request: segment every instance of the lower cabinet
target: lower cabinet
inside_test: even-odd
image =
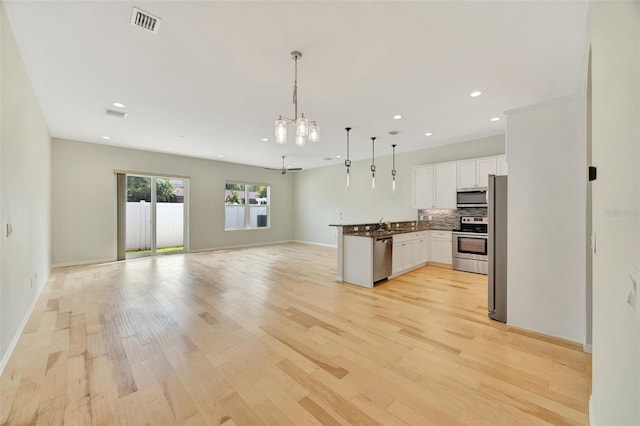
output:
[[[427,261],[429,247],[428,242],[428,231],[422,231],[396,235],[393,237],[392,272],[392,277],[424,265]]]
[[[452,264],[452,235],[451,231],[430,231],[429,261],[444,264]]]

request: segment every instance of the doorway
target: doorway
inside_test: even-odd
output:
[[[118,248],[118,259],[128,259],[161,254],[182,253],[186,251],[187,213],[188,179],[184,178],[142,175],[143,174],[127,174],[123,177],[119,177],[118,201],[119,207],[118,233],[119,237]]]

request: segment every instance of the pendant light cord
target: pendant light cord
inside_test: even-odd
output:
[[[297,64],[298,58],[296,55],[294,58],[295,67],[294,76],[293,100],[294,108],[294,121],[297,120],[298,116],[297,114],[298,110],[297,93],[297,77],[298,73]]]

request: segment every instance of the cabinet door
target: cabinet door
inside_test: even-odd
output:
[[[394,243],[392,247],[392,275],[395,275],[399,273],[403,270],[404,258],[402,250],[402,243]]]
[[[413,187],[414,191],[413,196],[413,200],[414,208],[418,209],[431,208],[435,207],[434,186],[434,167],[430,166],[425,166],[421,167],[415,167],[413,170]]]
[[[455,209],[456,207],[457,172],[456,163],[452,163],[435,166],[435,207],[440,208],[446,208]]]
[[[431,261],[446,264],[452,264],[452,244],[451,240],[447,240],[438,238],[431,238]]]
[[[497,157],[497,175],[508,175],[508,165],[507,161],[506,156],[499,156],[501,157]]]
[[[457,188],[470,188],[476,185],[476,160],[471,160],[467,161],[457,162]]]
[[[428,251],[429,241],[426,235],[416,240],[413,246],[413,254],[414,266],[423,264],[428,261]]]
[[[497,174],[497,162],[496,158],[491,158],[487,159],[483,159],[477,160],[476,166],[477,174],[477,186],[482,187],[488,187],[488,175],[493,173],[493,175]]]

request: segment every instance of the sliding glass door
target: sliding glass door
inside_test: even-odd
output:
[[[125,219],[119,222],[119,227],[124,225],[126,244],[124,249],[126,259],[160,254],[185,252],[185,238],[187,226],[186,203],[188,180],[180,178],[126,174],[126,206],[123,212]]]

